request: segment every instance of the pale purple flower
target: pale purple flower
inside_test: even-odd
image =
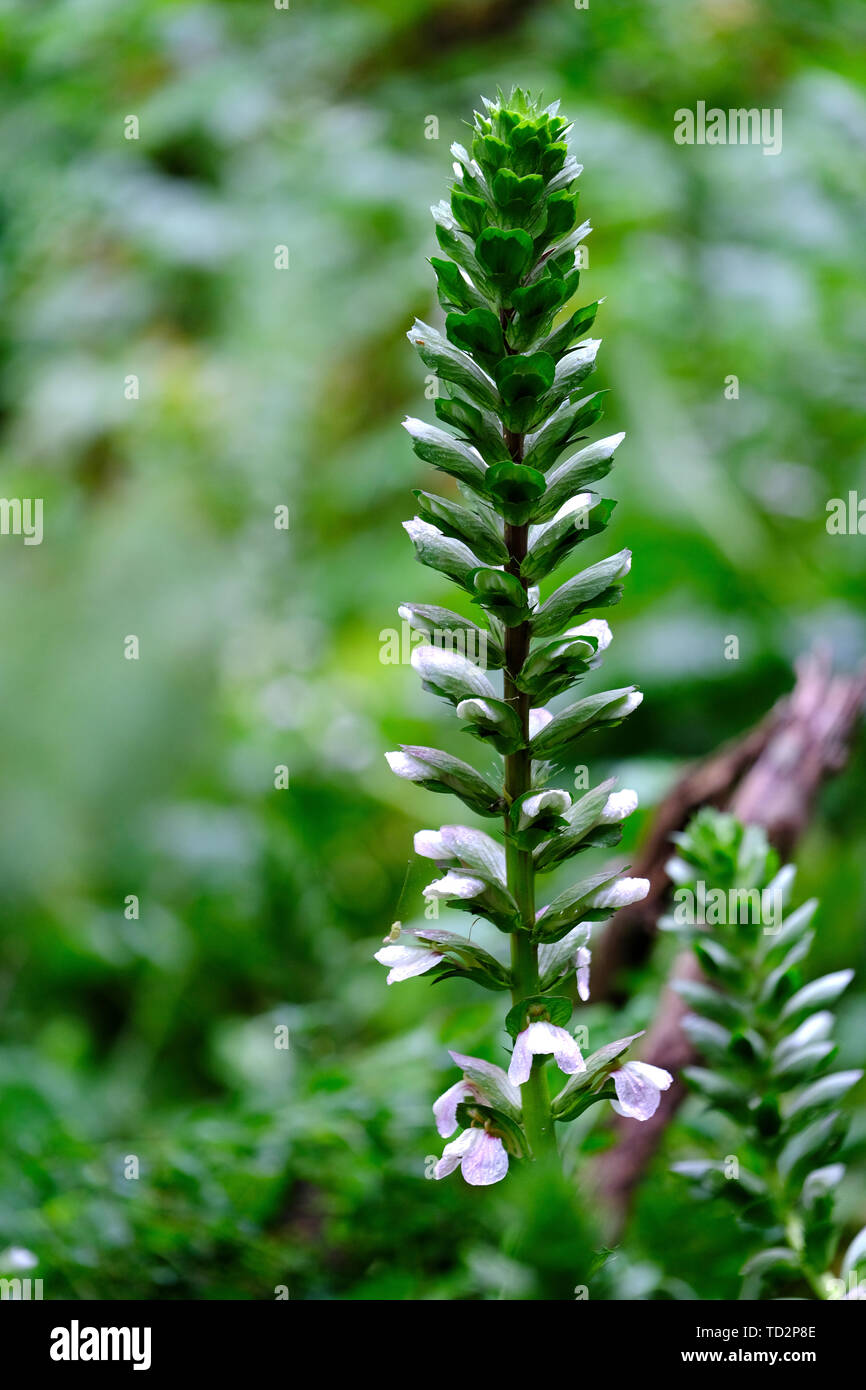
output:
[[[627,1061],[620,1070],[614,1072],[612,1076],[618,1100],[610,1102],[617,1114],[643,1121],[649,1119],[656,1111],[660,1102],[661,1091],[669,1088],[673,1080],[671,1074],[663,1069],[640,1061]]]
[[[508,1071],[508,1079],[515,1085],[522,1085],[529,1079],[533,1055],[552,1054],[560,1070],[569,1075],[585,1069],[585,1064],[576,1041],[566,1029],[544,1020],[531,1021],[517,1036]]]
[[[434,1177],[440,1179],[447,1176],[460,1166],[463,1178],[469,1184],[475,1186],[487,1186],[502,1180],[508,1172],[508,1155],[501,1138],[480,1127],[473,1127],[466,1130],[445,1146],[442,1157],[435,1166]]]
[[[591,953],[588,947],[582,946],[577,949],[576,958],[577,992],[582,1002],[587,1002],[590,997],[590,973]]]
[[[375,953],[374,958],[389,970],[386,982],[389,985],[424,973],[433,967],[445,957],[428,946],[417,943],[411,945],[394,942],[390,942]]]

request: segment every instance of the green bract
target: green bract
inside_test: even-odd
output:
[[[415,946],[390,937],[381,957],[399,979],[432,970],[434,979],[460,974],[513,995],[507,1026],[522,1054],[515,1072],[520,1089],[525,1144],[496,1121],[502,1106],[469,1105],[460,1112],[519,1157],[555,1143],[545,1066],[550,1052],[577,1079],[585,1066],[569,1033],[572,1000],[562,993],[564,979],[576,970],[585,999],[590,924],[644,893],[643,880],[628,880],[620,897],[616,870],[585,877],[540,910],[535,901],[535,870],[549,870],[589,847],[614,845],[637,798],[603,783],[574,804],[569,793],[545,785],[559,762],[572,758],[580,740],[623,719],[640,701],[634,687],[592,693],[556,714],[543,707],[596,668],[611,635],[606,623],[594,619],[566,632],[569,623],[619,600],[631,553],[624,549],[575,573],[572,560],[607,528],[615,504],[587,487],[609,474],[621,434],[587,443],[584,434],[602,415],[602,393],[584,391],[601,343],[588,338],[599,304],[578,305],[579,251],[590,224],[578,224],[575,182],[581,168],[567,149],[568,122],[518,89],[476,112],[470,145],[452,147],[457,177],[447,200],[432,208],[441,255],[432,257],[442,315],[437,326],[416,320],[407,336],[427,369],[436,374],[436,425],[413,418],[404,421],[417,455],[439,473],[445,495],[418,489],[418,515],[405,524],[419,561],[456,585],[458,612],[428,604],[402,604],[400,614],[431,643],[414,648],[412,662],[427,689],[454,707],[463,731],[481,743],[480,771],[444,751],[410,746],[388,756],[396,774],[435,791],[454,793],[479,816],[502,817],[504,850],[466,826],[419,832],[415,849],[438,865],[440,876],[424,890],[427,898],[488,919],[511,941],[502,961],[418,928]],[[613,1096],[607,1077],[632,1038],[597,1054],[585,1087],[575,1079],[557,1104],[555,1118],[569,1120],[592,1100]]]
[[[680,980],[674,986],[691,1009],[682,1025],[707,1065],[686,1070],[686,1080],[709,1104],[729,1117],[740,1133],[735,1165],[730,1160],[680,1163],[676,1168],[706,1192],[729,1197],[761,1244],[744,1268],[744,1298],[759,1298],[775,1290],[781,1296],[839,1298],[844,1289],[831,1269],[839,1235],[833,1216],[833,1190],[845,1172],[837,1159],[848,1125],[840,1102],[864,1073],[836,1068],[832,1006],[854,975],[845,969],[804,984],[800,968],[813,942],[814,901],[787,912],[794,879],[793,868],[780,869],[763,831],[711,810],[703,810],[676,840],[677,854],[667,868],[676,885],[674,913],[661,924],[689,937],[707,981]],[[866,1273],[866,1260],[855,1249],[853,1262]]]

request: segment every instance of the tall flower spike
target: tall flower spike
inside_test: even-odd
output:
[[[437,748],[408,746],[386,755],[395,774],[433,791],[458,796],[476,815],[502,821],[505,849],[480,831],[453,825],[418,832],[415,851],[440,869],[424,896],[491,921],[510,941],[509,963],[449,932],[417,929],[408,941],[390,942],[378,955],[396,980],[425,972],[434,980],[458,975],[512,996],[506,1027],[516,1044],[508,1074],[490,1094],[490,1072],[451,1086],[437,1103],[437,1123],[465,1131],[447,1147],[436,1176],[460,1167],[469,1182],[498,1181],[510,1160],[555,1149],[554,1118],[565,1121],[591,1103],[616,1096],[609,1078],[633,1039],[622,1039],[584,1060],[569,1030],[572,1000],[552,990],[575,971],[580,998],[588,996],[589,924],[646,894],[647,882],[604,872],[574,883],[545,908],[536,906],[536,877],[586,849],[615,846],[637,798],[605,782],[576,800],[549,783],[573,764],[586,737],[620,723],[642,699],[633,686],[590,694],[556,709],[547,706],[595,670],[612,637],[606,620],[588,615],[619,602],[632,555],[624,548],[573,573],[580,546],[602,535],[615,506],[594,489],[610,473],[621,434],[585,442],[602,413],[602,393],[586,389],[601,342],[588,336],[599,304],[579,304],[581,247],[591,227],[579,219],[576,180],[582,169],[567,147],[568,122],[521,91],[486,101],[474,119],[469,146],[452,146],[456,178],[448,199],[432,208],[441,255],[431,257],[443,319],[438,327],[416,320],[407,336],[436,380],[436,425],[411,417],[404,422],[416,454],[445,480],[445,495],[418,490],[416,515],[404,524],[418,560],[457,586],[457,609],[404,602],[398,612],[428,643],[415,648],[411,661],[425,688],[455,710],[464,731],[484,745],[483,770]],[[552,1112],[545,1069],[551,1055],[570,1080]]]

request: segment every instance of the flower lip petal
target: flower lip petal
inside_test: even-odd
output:
[[[434,1178],[439,1179],[444,1178],[454,1171],[461,1163],[464,1156],[477,1141],[476,1136],[482,1132],[476,1129],[469,1129],[461,1132],[458,1137],[445,1145],[442,1156],[434,1167]]]
[[[673,1077],[665,1070],[646,1063],[627,1061],[612,1077],[618,1100],[612,1103],[613,1108],[621,1115],[643,1121],[649,1119],[659,1107],[662,1089],[666,1090],[672,1083]]]
[[[488,1186],[500,1181],[506,1176],[508,1169],[508,1155],[500,1137],[479,1129],[471,1132],[481,1136],[467,1150],[461,1164],[462,1177],[470,1186]]]

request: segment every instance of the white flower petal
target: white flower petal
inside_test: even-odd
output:
[[[515,1043],[507,1074],[510,1082],[515,1086],[519,1086],[525,1083],[529,1078],[532,1062],[532,1052],[529,1039],[529,1030],[526,1029],[519,1033]]]
[[[599,820],[600,824],[608,824],[620,822],[629,816],[638,808],[638,797],[637,792],[628,788],[610,795],[604,805]]]
[[[598,891],[590,900],[591,906],[596,909],[607,909],[615,910],[646,898],[650,886],[649,879],[624,877]]]
[[[667,1071],[645,1063],[628,1061],[612,1077],[619,1102],[612,1102],[613,1108],[621,1115],[643,1121],[649,1119],[659,1107],[661,1090],[666,1089],[671,1085],[673,1079]]]
[[[561,506],[555,514],[550,524],[570,515],[584,510],[593,502],[593,494],[590,492],[583,492],[572,497]]]
[[[561,1071],[569,1074],[586,1069],[578,1044],[568,1031],[545,1020],[536,1020],[520,1033],[516,1041],[508,1074],[513,1084],[524,1084],[530,1073],[532,1055],[552,1054]]]
[[[401,751],[392,751],[384,754],[392,771],[399,777],[409,780],[419,780],[429,778],[431,774],[430,768],[409,755]]]
[[[580,625],[566,630],[564,637],[593,637],[598,641],[597,652],[601,653],[609,646],[612,640],[612,633],[608,621],[601,619],[592,619]]]
[[[465,1100],[474,1099],[484,1102],[478,1087],[462,1078],[437,1098],[432,1108],[438,1131],[441,1136],[446,1138],[452,1134],[457,1127],[457,1106]]]
[[[443,536],[439,528],[416,517],[402,523],[405,530],[412,540],[428,539]]]
[[[563,815],[571,806],[571,796],[563,790],[557,789],[547,789],[525,797],[520,804],[518,830],[526,829],[542,812],[551,812],[557,815]]]
[[[474,1186],[484,1186],[491,1185],[503,1179],[508,1172],[508,1156],[501,1138],[478,1128],[475,1132],[481,1137],[467,1151],[461,1163],[461,1173],[467,1183]]]
[[[416,854],[433,860],[445,862],[452,858],[452,854],[443,840],[441,831],[431,830],[419,830],[414,837],[414,849]]]
[[[422,890],[423,896],[429,899],[435,899],[456,898],[468,900],[473,898],[484,892],[486,886],[483,880],[451,870],[440,879],[434,881]]]
[[[584,1003],[590,999],[590,974],[591,952],[587,947],[582,946],[577,950],[576,959],[577,990],[580,998]]]
[[[548,1025],[555,1037],[555,1044],[552,1050],[556,1064],[563,1073],[570,1074],[586,1070],[586,1066],[579,1047],[572,1035],[564,1028],[553,1025]]]
[[[434,1168],[434,1178],[439,1179],[444,1178],[454,1171],[460,1164],[465,1154],[476,1141],[474,1137],[482,1131],[469,1129],[464,1131],[455,1139],[445,1146],[442,1156]]]
[[[395,944],[385,946],[375,953],[374,958],[381,964],[391,969],[386,982],[389,985],[424,973],[445,957],[427,947]]]
[[[535,709],[531,709],[529,713],[528,724],[529,737],[532,738],[551,722],[554,716],[550,711],[543,707]]]

